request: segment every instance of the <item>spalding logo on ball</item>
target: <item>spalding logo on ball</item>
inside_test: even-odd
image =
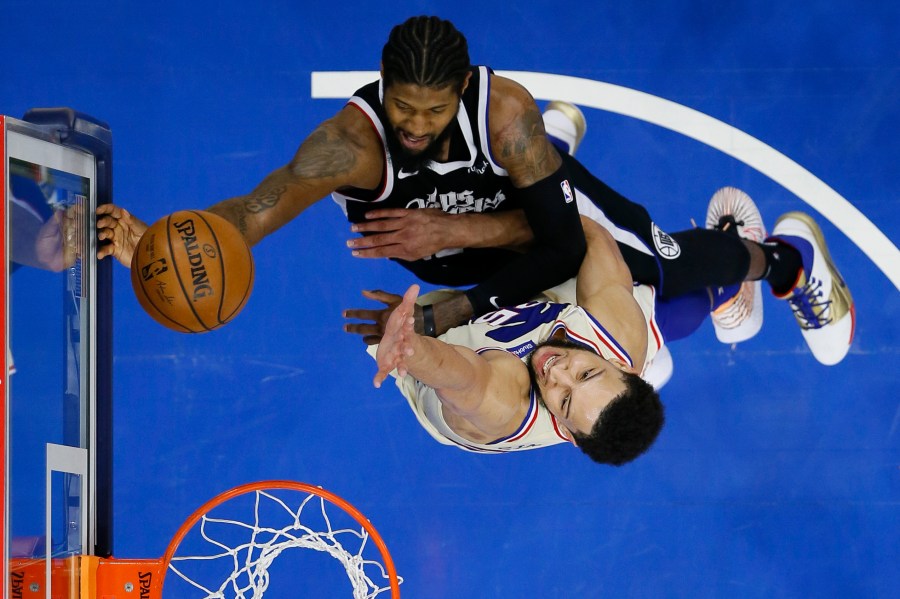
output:
[[[177,331],[199,333],[213,330],[231,321],[246,304],[253,286],[254,266],[251,252],[242,235],[231,223],[215,214],[204,211],[185,210],[176,212],[159,220],[146,230],[134,251],[131,267],[132,284],[140,304],[152,318],[167,327]]]

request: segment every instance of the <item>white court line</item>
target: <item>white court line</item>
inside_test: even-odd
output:
[[[875,263],[895,286],[900,290],[900,250],[861,212],[847,200],[802,166],[768,145],[730,125],[683,105],[636,90],[612,84],[576,77],[524,71],[496,71],[500,75],[519,81],[538,99],[558,99],[639,119],[679,133],[705,144],[739,160],[775,181],[819,212],[852,241]],[[321,99],[348,98],[361,86],[378,78],[378,71],[320,71],[311,74],[311,97]]]

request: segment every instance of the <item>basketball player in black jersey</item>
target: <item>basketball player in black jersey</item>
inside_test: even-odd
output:
[[[540,111],[531,96],[520,84],[470,64],[466,39],[450,22],[434,17],[414,17],[395,27],[383,49],[380,80],[360,89],[345,107],[313,130],[288,164],[272,172],[251,193],[224,200],[208,208],[236,225],[252,246],[331,193],[364,239],[348,243],[355,255],[391,257],[427,282],[451,286],[475,285],[460,296],[416,310],[417,328],[431,336],[500,306],[516,304],[574,276],[586,251],[578,211],[602,223],[614,236],[636,281],[654,285],[663,298],[765,278],[779,295],[809,295],[797,286],[805,267],[801,252],[777,240],[757,244],[717,230],[696,229],[668,235],[655,226],[646,210],[603,184],[572,157],[561,153],[547,140]],[[129,266],[134,247],[147,225],[118,206],[98,208],[99,258],[112,255]],[[382,311],[349,311],[348,316],[372,314],[372,322],[347,325],[347,330],[376,342],[390,309]],[[799,323],[820,328],[850,313],[826,314],[827,308],[813,308]]]

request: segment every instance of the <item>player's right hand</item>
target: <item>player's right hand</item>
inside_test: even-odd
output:
[[[98,260],[111,256],[115,257],[122,264],[130,269],[133,253],[141,237],[148,227],[148,225],[123,208],[110,204],[103,204],[97,208],[97,236],[100,243],[97,254]]]
[[[414,313],[418,294],[420,287],[416,283],[408,288],[401,301],[393,310],[385,325],[384,333],[376,353],[376,361],[379,369],[373,380],[374,387],[379,388],[383,382],[393,370],[397,370],[399,377],[404,377],[407,372],[407,360],[414,354],[413,343],[416,336],[414,328]]]
[[[414,261],[427,258],[450,247],[448,237],[457,223],[456,215],[446,213],[439,209],[407,209],[396,208],[371,210],[366,215],[367,221],[353,224],[351,228],[351,232],[367,234],[366,236],[348,240],[347,245],[352,251],[353,256],[363,258],[395,258],[407,261]]]
[[[362,294],[365,298],[383,303],[386,307],[375,309],[370,308],[348,309],[342,312],[343,317],[349,320],[360,320],[364,322],[349,322],[344,325],[344,332],[362,335],[364,341],[368,346],[380,343],[390,317],[393,312],[404,298],[398,295],[379,290],[363,290]],[[414,306],[413,313],[415,320],[414,328],[419,334],[423,331],[421,307]]]

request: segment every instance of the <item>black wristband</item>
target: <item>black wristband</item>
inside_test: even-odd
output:
[[[433,305],[429,304],[422,306],[423,322],[423,332],[425,336],[436,337],[436,330]]]

